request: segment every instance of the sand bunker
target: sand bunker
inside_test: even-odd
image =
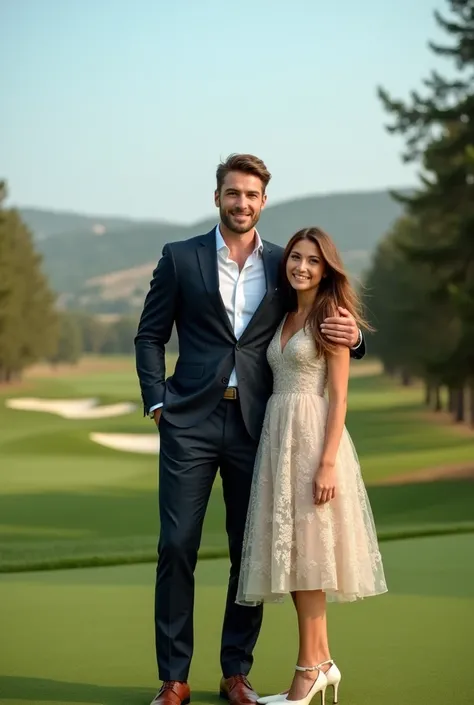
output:
[[[159,451],[159,433],[135,434],[90,433],[89,437],[91,441],[112,449],[122,451],[136,453],[157,455]]]
[[[52,399],[30,398],[6,399],[6,406],[11,409],[27,411],[35,411],[55,414],[68,419],[93,419],[114,417],[132,413],[136,408],[135,404],[126,402],[108,405],[98,406],[99,402],[96,398],[84,399]]]

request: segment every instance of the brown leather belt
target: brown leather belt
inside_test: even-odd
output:
[[[235,387],[227,387],[225,391],[224,392],[224,398],[230,400],[237,400],[238,398],[238,389]]]

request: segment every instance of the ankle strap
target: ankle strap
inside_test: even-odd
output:
[[[320,668],[322,666],[330,664],[330,665],[334,665],[334,661],[331,659],[322,662],[318,664],[317,668]]]
[[[295,670],[304,672],[307,671],[314,671],[319,670],[319,666],[306,667],[302,667],[298,665],[296,665],[295,668]]]

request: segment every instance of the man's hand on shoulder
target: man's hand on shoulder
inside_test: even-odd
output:
[[[342,307],[338,307],[339,316],[331,317],[326,318],[321,326],[321,331],[331,342],[346,346],[350,348],[355,348],[360,342],[360,331],[354,318],[348,310]]]

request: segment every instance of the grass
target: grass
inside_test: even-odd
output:
[[[153,425],[138,412],[120,418],[91,421],[71,421],[47,414],[9,411],[2,402],[7,396],[98,397],[102,402],[139,401],[132,361],[89,361],[80,369],[52,376],[44,369],[17,388],[0,389],[0,572],[0,704],[5,705],[148,705],[158,684],[154,659],[153,598],[155,547],[159,528],[157,514],[157,463],[154,457],[122,453],[91,443],[89,432],[153,432]],[[474,482],[452,481],[398,485],[377,485],[383,479],[424,468],[474,461],[474,436],[428,421],[422,410],[419,389],[402,389],[371,370],[369,376],[352,378],[347,424],[359,453],[379,533],[389,589],[389,594],[353,605],[329,606],[329,619],[332,649],[345,678],[340,690],[343,705],[398,705],[402,701],[442,705],[452,700],[461,705],[471,703],[474,684],[470,660],[471,635],[474,628],[474,561],[474,500]],[[228,570],[227,559],[199,561],[196,578],[196,644],[191,676],[194,705],[218,705],[217,687],[220,676],[218,652]],[[253,685],[263,694],[286,688],[296,658],[296,627],[290,602],[282,606],[268,606],[251,676]],[[211,496],[203,537],[201,557],[213,558],[225,554],[224,513],[219,480]],[[135,564],[81,569],[84,565]],[[418,535],[426,537],[400,541],[396,539]],[[59,567],[77,569],[39,571]]]
[[[139,403],[137,383],[132,360],[102,361],[98,370],[90,360],[81,370],[49,376],[44,372],[36,378],[28,377],[22,387],[0,390],[0,571],[154,561],[159,528],[157,514],[157,463],[154,457],[119,452],[102,447],[89,441],[88,432],[154,432],[152,422],[143,418],[139,407],[135,414],[110,419],[73,421],[47,414],[8,410],[2,402],[7,396],[74,397],[98,397],[104,403],[127,401]],[[403,389],[377,374],[352,379],[347,424],[358,450],[373,507],[380,539],[392,539],[400,536],[472,530],[474,522],[474,482],[444,482],[398,486],[375,486],[379,480],[425,467],[474,461],[474,434],[459,434],[454,428],[430,423],[421,413],[419,389]],[[210,502],[202,542],[202,558],[225,554],[224,513],[220,484],[217,479]]]
[[[3,628],[0,643],[0,704],[5,705],[85,705],[148,705],[156,691],[157,679],[154,657],[153,614],[154,566],[142,565],[0,576],[0,622]],[[474,626],[474,535],[391,542],[382,546],[389,594],[355,604],[329,606],[329,625],[332,653],[343,673],[340,695],[343,705],[398,705],[403,702],[442,705],[448,702],[469,705],[472,701],[471,643]],[[218,705],[216,693],[219,680],[219,643],[228,567],[226,560],[199,562],[196,577],[195,648],[190,680],[194,705]],[[267,607],[251,676],[252,684],[262,695],[286,688],[296,659],[296,625],[290,601],[283,605]]]

